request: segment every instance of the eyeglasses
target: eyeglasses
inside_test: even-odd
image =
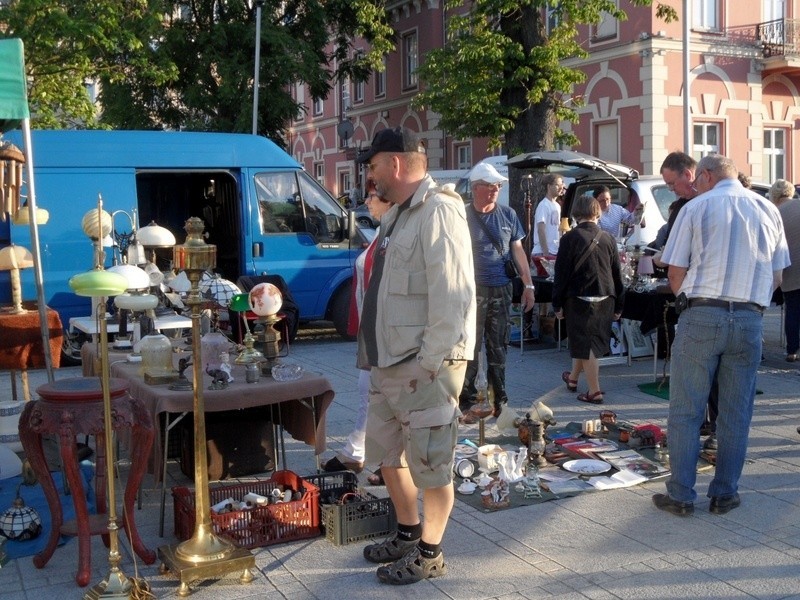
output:
[[[697,172],[692,183],[696,185],[700,178],[700,176],[704,173],[708,173],[708,169],[704,169],[697,171]]]
[[[481,182],[476,185],[489,189],[492,189],[498,191],[503,187],[503,183],[498,183],[494,184],[485,182]]]

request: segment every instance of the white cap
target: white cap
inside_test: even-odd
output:
[[[502,175],[491,165],[482,161],[472,169],[469,177],[471,182],[476,182],[481,181],[492,184],[500,183],[504,183],[508,181],[508,179]]]

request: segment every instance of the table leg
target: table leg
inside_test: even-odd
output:
[[[35,567],[40,569],[44,567],[52,556],[58,545],[60,534],[60,528],[63,522],[63,511],[60,500],[59,495],[45,459],[41,436],[30,428],[30,413],[35,405],[29,403],[23,410],[19,424],[19,430],[20,440],[26,455],[38,479],[44,493],[51,514],[51,528],[47,544],[43,550],[34,556],[33,561]]]
[[[61,458],[64,471],[70,486],[76,517],[76,526],[78,541],[78,569],[75,579],[79,586],[84,587],[90,583],[91,573],[91,532],[87,502],[77,457],[74,432],[70,429],[62,429],[59,441]],[[101,497],[97,493],[97,513],[105,512],[105,491]],[[100,470],[100,456],[98,451],[97,469]],[[96,438],[98,444],[100,444],[99,434]],[[97,477],[97,486],[101,477]]]
[[[123,511],[123,525],[133,549],[140,558],[148,565],[153,564],[156,559],[156,553],[147,548],[142,541],[135,523],[135,504],[138,490],[147,468],[147,458],[152,447],[154,436],[154,431],[152,427],[134,424],[132,431],[131,458],[131,467],[125,489]]]
[[[170,413],[165,413],[164,446],[162,449],[163,458],[162,462],[161,481],[159,532],[160,537],[164,537],[164,519],[166,495],[166,483],[169,440],[169,432],[189,413],[183,412],[172,422],[168,421]],[[160,426],[160,418],[158,421]]]

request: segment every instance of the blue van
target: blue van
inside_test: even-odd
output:
[[[98,193],[102,195],[104,211],[138,211],[139,227],[154,223],[169,229],[181,244],[185,239],[184,223],[192,215],[204,219],[208,243],[217,246],[217,273],[234,282],[242,275],[278,274],[285,279],[299,307],[301,321],[331,320],[340,334],[346,335],[352,264],[367,242],[346,212],[291,156],[265,137],[241,134],[150,131],[62,131],[32,131],[32,150],[38,207],[50,210],[50,221],[39,228],[41,259],[47,304],[58,311],[65,327],[70,317],[90,315],[89,300],[73,294],[67,284],[69,277],[92,267],[93,245],[80,229],[83,215],[97,206]],[[6,224],[8,242],[30,247],[29,227]],[[23,298],[36,298],[32,279],[23,272]],[[171,259],[171,249],[157,249],[157,264],[166,270]],[[114,219],[116,229],[131,231],[130,220],[119,214]],[[22,149],[22,137],[17,130],[4,137]]]

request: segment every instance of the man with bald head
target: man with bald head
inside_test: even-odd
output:
[[[666,485],[667,494],[654,494],[653,501],[657,508],[678,516],[689,516],[694,510],[696,471],[699,450],[698,429],[703,420],[707,400],[714,376],[718,376],[719,400],[716,430],[718,446],[715,473],[708,489],[711,514],[724,514],[739,506],[738,482],[744,465],[755,391],[756,375],[762,352],[763,312],[770,303],[772,292],[780,283],[783,268],[789,265],[789,255],[780,214],[774,205],[756,193],[744,188],[737,178],[738,172],[730,158],[715,154],[703,157],[697,165],[693,185],[699,195],[680,209],[662,257],[668,268],[669,285],[677,298],[676,307],[682,306],[672,350],[672,371],[668,423],[671,475]]]

